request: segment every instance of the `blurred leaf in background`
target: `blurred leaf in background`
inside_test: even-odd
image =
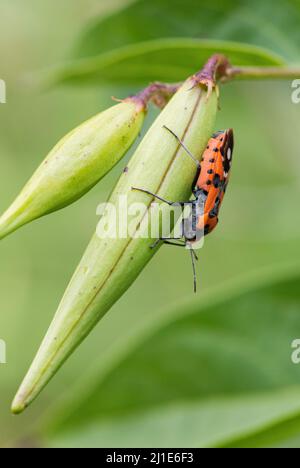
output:
[[[103,362],[97,364],[89,379],[78,387],[74,398],[74,388],[67,393],[62,418],[60,414],[49,433],[53,446],[150,447],[201,447],[226,445],[264,431],[274,425],[279,435],[279,427],[291,419],[298,418],[293,431],[300,431],[300,386],[299,369],[291,361],[292,350],[291,345],[300,326],[299,304],[300,300],[298,291],[299,275],[290,273],[279,281],[276,277],[287,274],[283,270],[275,273],[271,271],[255,280],[220,289],[193,302],[173,309],[165,314],[156,314],[135,335],[117,342]],[[290,437],[283,427],[281,438]]]
[[[300,438],[299,417],[300,368],[290,363],[290,341],[300,337],[299,308],[299,271],[297,261],[300,237],[299,201],[300,191],[298,134],[300,107],[291,103],[291,82],[231,83],[222,88],[218,128],[234,127],[236,138],[233,172],[218,228],[206,242],[199,261],[200,290],[198,299],[191,304],[192,284],[189,260],[183,251],[162,249],[128,292],[103,320],[29,411],[17,419],[9,414],[10,401],[42,338],[65,288],[96,225],[96,205],[105,199],[126,163],[126,159],[81,201],[69,208],[26,227],[0,244],[0,279],[1,289],[0,337],[8,342],[8,364],[0,367],[0,444],[31,445],[42,442],[54,446],[96,445],[106,446],[155,444],[207,446],[234,445],[297,445]],[[122,97],[137,90],[132,76],[133,64],[139,71],[138,82],[152,80],[153,64],[166,60],[166,43],[173,46],[170,80],[200,68],[204,54],[211,53],[212,41],[220,41],[214,47],[234,47],[235,57],[247,64],[293,62],[299,61],[298,27],[300,16],[300,1],[273,2],[245,1],[143,0],[139,1],[55,0],[0,0],[3,17],[0,46],[2,61],[1,72],[8,85],[8,103],[0,107],[0,203],[3,211],[55,142],[76,125],[109,105],[111,94]],[[59,63],[64,64],[59,70],[63,77],[76,77],[77,88],[55,88],[41,95],[23,77],[29,72]],[[108,55],[119,60],[106,62],[105,79],[92,87],[82,85],[92,83],[76,66],[105,63]],[[248,288],[230,285],[242,276],[259,279]],[[126,72],[126,51],[140,50]],[[47,408],[50,404],[54,415],[48,424]],[[151,50],[153,63],[149,68],[146,50]],[[223,41],[234,41],[240,44],[228,44]],[[64,59],[71,56],[70,66]],[[151,110],[148,123],[155,114]]]
[[[52,79],[56,82],[74,83],[107,81],[119,83],[145,83],[152,80],[180,81],[199,67],[199,63],[204,63],[211,54],[221,52],[227,55],[234,65],[272,65],[280,63],[279,55],[289,62],[297,61],[299,56],[298,32],[300,4],[298,0],[287,0],[284,5],[268,0],[263,2],[244,0],[238,2],[230,0],[214,1],[187,0],[183,3],[179,0],[137,0],[123,10],[103,19],[93,21],[90,27],[86,29],[73,51],[72,61],[54,72]]]
[[[238,2],[234,0],[185,0],[184,4],[181,0],[136,0],[126,8],[105,18],[94,19],[91,25],[84,31],[73,50],[72,58],[81,58],[90,57],[126,45],[163,38],[187,37],[192,38],[236,41],[266,47],[292,61],[298,60],[300,48],[298,38],[298,32],[300,17],[299,0],[288,0],[283,4],[269,0],[262,1],[256,0],[242,0]]]
[[[183,81],[186,77],[191,75],[215,53],[224,53],[234,65],[263,65],[270,66],[284,64],[283,59],[271,52],[261,48],[233,42],[201,40],[183,38],[181,39],[163,39],[140,43],[117,49],[92,58],[76,61],[56,69],[48,78],[49,85],[58,83],[77,84],[86,84],[107,83],[121,85],[131,84],[144,85],[150,81],[157,81],[174,82]]]

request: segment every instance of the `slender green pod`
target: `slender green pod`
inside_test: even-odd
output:
[[[67,206],[81,197],[109,172],[116,163],[122,158],[133,143],[140,132],[144,119],[146,109],[142,100],[132,97],[100,113],[73,130],[60,141],[49,154],[25,186],[17,198],[0,219],[0,240],[20,227],[38,218]]]
[[[157,118],[138,147],[129,164],[127,170],[123,173],[110,198],[109,202],[115,206],[118,218],[125,214],[119,206],[120,197],[127,197],[129,207],[138,202],[144,207],[133,218],[128,215],[127,219],[136,234],[140,230],[140,236],[127,235],[123,237],[101,238],[95,233],[66,291],[51,325],[38,353],[13,402],[12,409],[13,413],[20,413],[34,400],[67,358],[111,307],[131,285],[156,252],[150,247],[154,240],[145,234],[149,228],[147,216],[151,209],[153,198],[144,193],[133,191],[132,187],[144,188],[170,200],[188,200],[191,194],[193,180],[196,172],[195,164],[185,153],[174,137],[162,127],[167,126],[177,134],[199,160],[213,131],[218,107],[217,89],[212,77],[210,81],[200,73],[185,82]],[[103,214],[101,221],[109,225],[114,223],[116,215],[109,212]]]

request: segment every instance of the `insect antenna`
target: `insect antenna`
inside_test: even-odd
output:
[[[194,289],[194,293],[198,292],[197,291],[197,280],[196,269],[195,260],[198,260],[198,258],[194,251],[192,247],[190,247],[190,251],[192,264],[193,271]]]
[[[191,158],[193,160],[199,170],[201,168],[201,164],[200,163],[190,151],[179,137],[170,129],[166,126],[164,124],[163,128],[164,128],[172,134],[180,144],[182,147]]]

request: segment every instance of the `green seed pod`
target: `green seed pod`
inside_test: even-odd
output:
[[[20,413],[32,402],[68,357],[102,317],[129,287],[149,261],[156,251],[150,248],[154,239],[140,237],[135,239],[130,236],[102,239],[95,234],[90,243],[66,291],[53,321],[37,355],[12,405],[12,412]],[[167,126],[177,134],[199,160],[213,131],[218,107],[217,89],[212,86],[209,91],[197,75],[183,84],[155,121],[138,147],[128,166],[128,170],[123,173],[109,200],[117,207],[120,196],[127,196],[129,206],[135,203],[144,203],[145,210],[130,221],[136,231],[143,225],[143,221],[152,204],[153,199],[144,193],[133,191],[132,187],[144,188],[170,200],[188,200],[191,194],[193,180],[196,173],[195,164],[184,152],[176,140],[163,126]],[[103,215],[108,223],[114,222],[109,213]],[[123,215],[121,208],[117,208],[117,214]],[[148,224],[141,229],[148,230]]]
[[[132,97],[104,111],[87,121],[64,137],[49,154],[25,186],[17,198],[0,219],[0,239],[33,220],[60,209],[72,203],[82,196],[110,171],[115,164],[122,158],[135,140],[141,129],[145,114],[145,107],[140,99]]]

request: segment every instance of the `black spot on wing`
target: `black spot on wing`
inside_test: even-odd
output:
[[[209,234],[210,230],[210,225],[208,224],[206,224],[204,228],[204,235],[205,235]]]
[[[215,174],[213,181],[213,184],[215,188],[219,188],[221,185],[221,178],[219,174]]]
[[[209,213],[209,218],[211,219],[215,218],[218,214],[218,210],[217,212],[216,207],[214,207]]]
[[[228,175],[230,171],[232,162],[232,158],[234,143],[233,131],[234,130],[230,129],[225,132],[225,137],[222,145],[221,146],[220,150],[223,157],[222,159],[223,163],[224,173]]]

